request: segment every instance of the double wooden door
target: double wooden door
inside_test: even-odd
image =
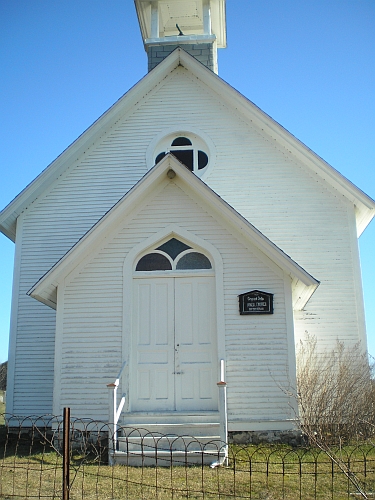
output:
[[[213,276],[178,276],[170,277],[134,278],[134,314],[133,318],[131,411],[198,411],[217,410],[217,367],[215,289]]]

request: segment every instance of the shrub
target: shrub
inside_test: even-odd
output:
[[[375,387],[373,375],[373,362],[370,366],[367,354],[363,352],[360,344],[348,346],[338,341],[335,348],[330,351],[319,351],[315,338],[309,338],[300,344],[297,354],[297,372],[298,398],[301,424],[305,433],[311,441],[318,440],[326,442],[348,442],[354,439],[367,439],[375,433]]]

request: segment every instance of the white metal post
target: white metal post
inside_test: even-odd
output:
[[[117,390],[119,386],[121,377],[126,364],[126,362],[124,362],[118,375],[115,381],[107,385],[109,392],[109,419],[108,424],[109,428],[109,432],[112,436],[109,435],[109,445],[108,449],[109,457],[109,464],[114,466],[114,461],[115,453],[117,449],[117,432],[118,422],[123,408],[125,403],[125,393],[122,397],[119,405],[117,408]],[[110,441],[112,442],[112,446],[110,445]]]
[[[227,384],[225,380],[225,360],[221,359],[220,362],[220,380],[217,384],[219,391],[219,405],[220,427],[220,440],[222,444],[222,448],[224,451],[224,455],[223,459],[216,463],[211,465],[214,466],[221,465],[225,462],[228,465],[228,442],[227,419]]]
[[[108,390],[109,402],[109,406],[108,425],[109,429],[108,444],[108,450],[109,464],[113,466],[114,454],[116,450],[117,432],[117,424],[115,424],[115,419],[117,408],[117,392],[118,384],[116,384],[117,380],[115,382],[107,385]]]

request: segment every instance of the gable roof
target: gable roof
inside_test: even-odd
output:
[[[28,295],[53,308],[57,306],[57,296],[56,292],[59,282],[81,262],[92,254],[92,249],[112,233],[119,226],[119,222],[142,200],[146,200],[159,185],[173,181],[181,184],[185,190],[189,190],[193,195],[208,205],[213,212],[247,241],[291,277],[293,294],[293,304],[295,309],[302,309],[320,283],[294,261],[221,198],[208,186],[175,158],[172,154],[168,154],[163,160],[146,173],[142,179],[126,194],[35,284],[29,291]]]
[[[281,146],[298,158],[312,171],[323,179],[349,200],[355,207],[358,235],[360,235],[371,220],[375,215],[375,201],[368,196],[285,129],[241,94],[181,48],[178,48],[165,59],[134,86],[124,95],[83,133],[15,198],[0,214],[0,229],[10,240],[15,241],[16,225],[16,218],[48,188],[74,161],[88,150],[97,139],[104,136],[114,124],[171,72],[180,65],[188,70],[217,94],[223,102],[236,111],[242,118],[256,126],[275,140]]]

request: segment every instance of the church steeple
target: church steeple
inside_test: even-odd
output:
[[[225,0],[135,0],[135,4],[145,48],[148,55],[148,71],[152,69],[177,47],[181,47],[196,58],[214,72],[218,73],[217,54],[217,48],[226,48]]]

